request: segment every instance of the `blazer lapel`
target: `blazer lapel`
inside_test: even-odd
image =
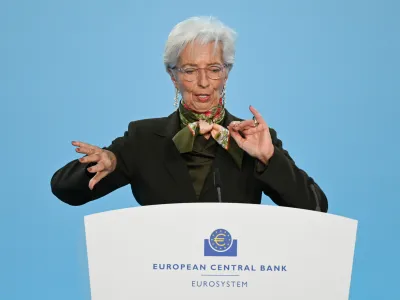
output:
[[[240,170],[229,153],[221,147],[217,147],[216,155],[212,165],[212,167],[205,181],[200,197],[200,202],[210,202],[219,201],[214,183],[214,171],[218,168],[220,173],[222,185],[221,190],[222,198],[222,202],[235,202],[235,198],[239,195],[235,195],[235,191],[241,190],[238,185],[246,184],[245,182],[241,182],[240,177],[243,177],[244,157],[242,164],[242,170]],[[222,126],[226,127],[233,121],[241,121],[241,119],[237,118],[226,111],[226,116]],[[231,142],[235,142],[232,138]]]
[[[164,165],[166,169],[176,183],[176,189],[179,196],[176,202],[196,202],[196,196],[194,188],[189,174],[188,169],[184,160],[181,156],[172,139],[175,134],[179,131],[179,116],[177,112],[175,112],[169,116],[165,125],[163,128],[159,128],[155,133],[164,139],[162,143],[163,150],[164,154]]]

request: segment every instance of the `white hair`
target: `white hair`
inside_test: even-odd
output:
[[[179,23],[173,28],[168,37],[165,48],[164,55],[164,62],[166,69],[175,67],[181,53],[188,43],[195,41],[204,44],[215,42],[216,47],[220,42],[222,45],[222,54],[224,62],[228,67],[228,71],[232,68],[235,58],[235,48],[236,32],[232,29],[226,26],[220,21],[213,17],[192,17]]]

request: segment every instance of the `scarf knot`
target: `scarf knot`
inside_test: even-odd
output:
[[[182,128],[173,138],[174,143],[180,153],[187,153],[192,151],[195,138],[199,135],[204,135],[209,133],[214,140],[224,149],[229,153],[238,167],[241,168],[243,155],[243,151],[230,136],[230,133],[228,129],[222,126],[225,116],[225,110],[222,99],[220,99],[219,103],[208,111],[207,112],[199,113],[192,110],[185,104],[181,100],[179,107],[179,114]]]

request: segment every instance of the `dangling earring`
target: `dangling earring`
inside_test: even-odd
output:
[[[175,91],[174,106],[176,108],[178,107],[179,99],[179,91],[176,87]]]
[[[221,95],[223,105],[225,105],[226,101],[226,85],[224,85],[222,90]]]

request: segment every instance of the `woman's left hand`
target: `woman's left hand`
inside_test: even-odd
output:
[[[232,122],[228,127],[231,135],[234,139],[240,148],[247,152],[249,155],[258,159],[266,165],[274,153],[274,147],[272,142],[270,133],[268,125],[257,110],[250,105],[250,110],[254,116],[255,120],[247,120],[240,122]],[[243,138],[239,132],[240,131],[244,137]]]

